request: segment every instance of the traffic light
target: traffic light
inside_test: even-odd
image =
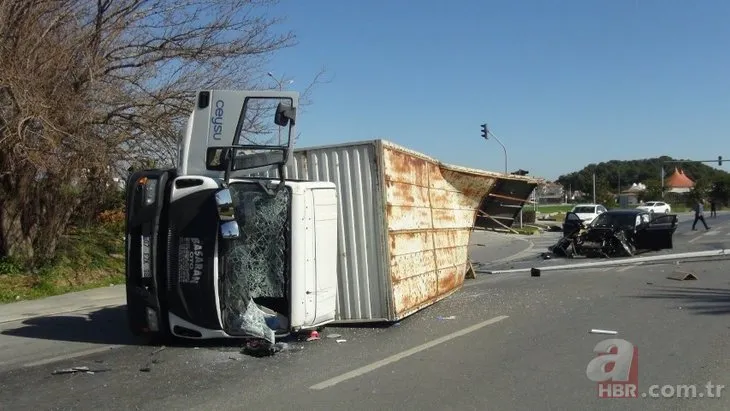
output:
[[[481,127],[481,132],[482,137],[486,139],[488,138],[487,133],[488,135],[487,124],[482,124]]]
[[[718,156],[718,165],[720,165],[721,167],[722,163],[722,156]]]

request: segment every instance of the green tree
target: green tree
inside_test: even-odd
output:
[[[713,182],[711,190],[711,195],[715,200],[724,205],[727,206],[730,201],[730,176],[720,176]]]
[[[646,201],[657,200],[662,198],[662,185],[660,180],[657,178],[655,179],[647,179],[644,183],[647,187],[645,191],[641,192],[638,196],[639,201]]]
[[[692,205],[699,201],[706,202],[711,191],[711,185],[708,181],[703,179],[700,179],[695,182],[695,186],[691,189],[686,198],[687,198],[688,205]]]
[[[696,181],[702,180],[713,181],[719,177],[729,175],[726,171],[719,170],[702,163],[696,163],[689,160],[677,163],[667,163],[667,161],[680,161],[667,156],[653,158],[621,161],[617,160],[589,164],[582,169],[561,176],[556,180],[562,185],[588,193],[592,193],[592,176],[595,171],[597,180],[604,180],[612,190],[616,190],[620,181],[623,188],[633,183],[646,183],[651,180],[659,182],[662,166],[668,175],[674,171],[675,166],[682,169],[691,178]]]

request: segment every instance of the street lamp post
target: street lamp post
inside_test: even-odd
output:
[[[276,81],[278,85],[280,91],[284,90],[283,89],[283,79],[281,80],[278,79],[274,76],[272,72],[268,72],[267,75]],[[281,126],[278,126],[278,145],[281,145]],[[285,84],[293,84],[294,80],[289,80],[285,82],[287,83]]]

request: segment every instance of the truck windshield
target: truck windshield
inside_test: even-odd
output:
[[[229,333],[252,335],[269,340],[273,342],[273,332],[280,327],[285,327],[280,318],[289,316],[289,269],[288,265],[291,192],[285,187],[271,196],[258,183],[248,183],[232,182],[229,187],[241,236],[234,240],[226,240],[220,249],[221,265],[222,269],[219,274],[219,287],[221,291],[221,308],[224,326]]]

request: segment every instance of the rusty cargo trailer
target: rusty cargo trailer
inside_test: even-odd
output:
[[[513,202],[526,201],[536,184],[533,178],[488,172],[443,164],[425,155],[384,140],[374,140],[336,145],[294,149],[284,170],[286,179],[334,182],[337,186],[339,211],[338,232],[338,290],[336,322],[340,323],[397,321],[448,296],[460,288],[464,281],[468,263],[468,244],[478,210],[497,209],[505,197]],[[248,175],[263,177],[279,177],[276,169]],[[489,196],[496,188],[500,193]]]

